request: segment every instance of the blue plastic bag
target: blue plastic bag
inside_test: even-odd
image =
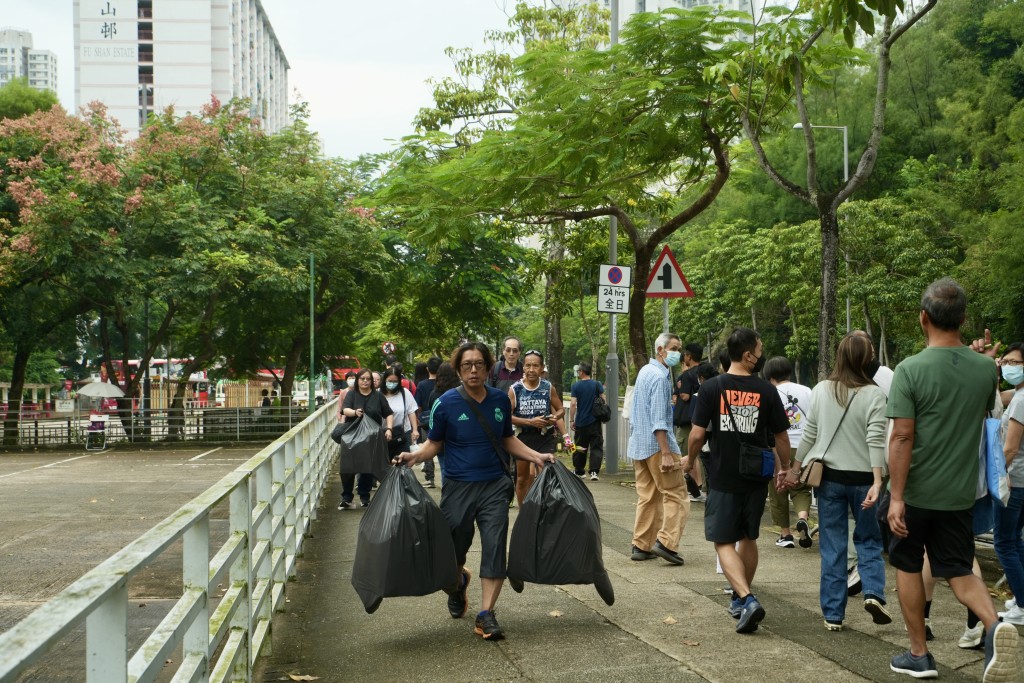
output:
[[[1003,451],[1000,420],[995,418],[985,418],[983,437],[983,444],[985,451],[986,473],[988,489],[995,502],[1005,508],[1010,499],[1010,490]]]

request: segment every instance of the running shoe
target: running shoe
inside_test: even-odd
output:
[[[1016,628],[1011,624],[1004,622],[999,622],[986,634],[985,645],[985,663],[982,680],[983,683],[1013,683],[1021,681],[1021,673],[1018,669],[1017,660],[1017,650],[1019,637]]]
[[[504,635],[502,630],[497,621],[493,610],[480,612],[476,618],[474,631],[484,639],[495,641],[503,639]]]
[[[791,535],[779,536],[779,538],[775,544],[777,547],[786,548],[794,548],[795,546],[794,537]]]
[[[958,642],[958,647],[964,649],[974,649],[981,646],[985,635],[983,623],[980,622],[973,627],[967,627]]]
[[[433,480],[426,480],[424,484],[425,489],[426,488],[433,488],[436,486],[435,485]]]
[[[864,608],[872,617],[874,625],[884,625],[892,623],[892,619],[891,615],[885,608],[883,601],[875,596],[867,595],[864,602]]]
[[[738,598],[733,598],[730,603],[728,610],[731,617],[735,619],[739,619],[743,611],[744,601]]]
[[[810,548],[812,545],[812,540],[810,536],[809,527],[807,521],[803,519],[799,519],[795,528],[799,535],[799,545],[803,548]]]
[[[448,609],[451,617],[457,619],[463,617],[468,607],[467,590],[471,577],[470,570],[463,568],[462,573],[463,574],[460,587],[448,596]]]
[[[1015,625],[1024,625],[1024,609],[1016,605],[1011,608],[1009,608],[1004,612],[999,612],[999,616],[1002,620],[1004,622]]]
[[[353,503],[350,501],[341,501],[337,509],[342,510],[349,509],[353,507]]]
[[[591,472],[590,475],[590,481],[596,482],[599,481],[599,477],[597,472]]]
[[[932,678],[938,678],[938,672],[934,658],[929,651],[919,657],[914,656],[908,651],[892,657],[890,667],[893,672],[905,674],[919,679]]]
[[[745,603],[735,630],[738,633],[751,633],[757,630],[759,623],[763,620],[766,615],[765,611],[757,599],[750,595],[745,599]]]
[[[845,628],[842,621],[835,621],[825,620],[824,623],[826,630],[835,632],[836,631],[841,631]]]
[[[688,497],[689,501],[694,502],[703,503],[707,503],[707,497],[702,492],[700,495],[696,495],[689,494]]]

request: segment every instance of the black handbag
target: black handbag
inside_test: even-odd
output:
[[[737,426],[731,409],[731,405],[725,397],[726,387],[721,388],[723,400],[726,406],[732,426],[740,445],[738,468],[740,476],[745,479],[760,481],[766,481],[772,478],[774,473],[775,459],[774,453],[769,449],[765,449],[756,445],[745,443]]]
[[[593,417],[601,423],[606,423],[610,421],[612,415],[610,406],[608,404],[600,395],[597,395],[594,400],[591,410]]]

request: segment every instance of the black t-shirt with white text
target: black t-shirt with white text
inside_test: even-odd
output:
[[[709,487],[724,492],[744,492],[763,487],[764,483],[741,477],[739,473],[739,451],[742,443],[769,448],[774,434],[788,431],[789,421],[777,390],[768,382],[758,377],[723,374],[707,380],[700,386],[693,412],[693,423],[697,425],[710,425]],[[733,427],[733,422],[742,436],[737,435]],[[733,415],[730,420],[729,407]]]

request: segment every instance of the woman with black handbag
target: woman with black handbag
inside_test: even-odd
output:
[[[790,488],[800,483],[802,463],[806,469],[805,480],[813,468],[822,470],[817,488],[821,558],[820,603],[827,631],[842,631],[847,601],[847,559],[848,515],[854,516],[854,541],[858,554],[858,569],[863,583],[864,607],[876,624],[888,624],[893,620],[885,608],[885,573],[880,526],[872,508],[879,499],[885,462],[886,394],[873,382],[868,368],[873,357],[871,342],[863,336],[848,333],[839,343],[835,366],[829,378],[814,387],[801,442],[785,481]]]
[[[384,434],[389,441],[392,435],[393,421],[392,411],[387,401],[373,387],[373,376],[369,369],[363,368],[357,373],[355,389],[347,391],[342,410],[347,424],[365,416],[372,419],[378,424],[385,425]],[[368,506],[374,478],[373,473],[359,473],[356,489],[359,495],[362,508]],[[343,488],[342,499],[338,509],[343,510],[353,506],[353,487],[357,474],[341,474]]]
[[[412,393],[403,386],[403,377],[401,372],[393,365],[385,371],[381,393],[389,405],[393,415],[394,432],[388,438],[388,455],[390,460],[402,452],[409,451],[412,445],[419,442],[419,427],[416,413],[419,407]],[[433,486],[432,480],[428,480],[428,488]]]

